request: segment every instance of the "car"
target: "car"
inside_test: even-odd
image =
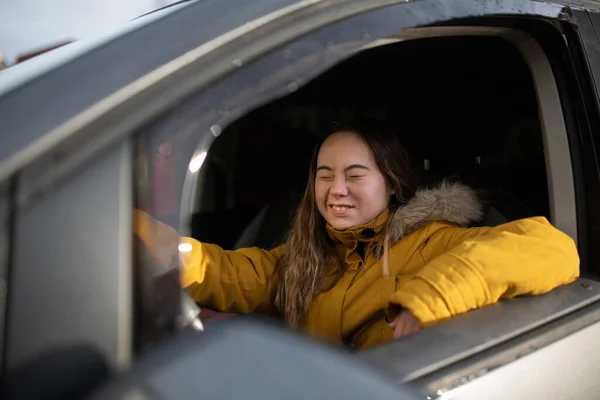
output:
[[[4,327],[2,365],[4,380],[40,388],[35,378],[54,368],[53,386],[78,388],[77,394],[124,398],[134,387],[150,399],[157,390],[165,398],[189,398],[191,392],[226,398],[250,397],[281,398],[283,391],[266,393],[274,370],[261,375],[248,364],[267,365],[301,383],[303,371],[348,362],[350,381],[336,386],[341,397],[353,397],[380,385],[388,396],[455,399],[581,398],[597,392],[600,322],[600,173],[599,162],[600,90],[600,5],[597,1],[391,0],[254,0],[203,0],[182,3],[147,15],[106,36],[89,42],[76,42],[0,72],[0,270],[6,294],[0,298]],[[444,321],[415,335],[360,352],[337,349],[283,332],[267,322],[237,316],[211,324],[211,310],[199,312],[205,331],[182,333],[183,326],[199,326],[196,310],[176,282],[177,265],[165,273],[132,234],[134,209],[141,209],[184,234],[228,248],[275,245],[281,240],[303,185],[311,150],[322,126],[355,114],[380,119],[396,126],[422,184],[453,176],[476,188],[486,203],[485,226],[541,214],[576,242],[581,260],[581,279],[543,295],[509,300]],[[340,381],[324,374],[340,372],[331,367],[289,392],[316,396]],[[249,369],[237,369],[223,382],[215,378],[231,365],[217,360],[237,359]],[[269,345],[299,362],[286,368]],[[239,381],[244,392],[219,392],[216,388],[234,388]],[[192,371],[201,364],[203,374],[184,380]],[[88,365],[92,378],[64,371],[85,372]],[[178,372],[159,374],[166,364]],[[198,359],[187,357],[200,347]]]

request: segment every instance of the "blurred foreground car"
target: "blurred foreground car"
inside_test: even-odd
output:
[[[600,4],[594,1],[394,0],[254,0],[205,0],[182,3],[142,17],[101,39],[73,43],[0,72],[0,301],[3,386],[19,399],[44,392],[47,398],[255,398],[412,398],[403,385],[427,398],[459,399],[590,398],[599,392],[600,320],[600,197],[599,140]],[[423,182],[456,175],[485,194],[487,224],[492,225],[527,216],[544,215],[576,241],[581,255],[582,279],[547,295],[504,302],[442,323],[413,336],[357,354],[334,350],[253,319],[207,324],[205,332],[183,332],[186,325],[199,326],[194,309],[173,278],[178,268],[164,274],[132,234],[132,208],[142,209],[186,234],[228,248],[270,246],[280,241],[302,186],[311,149],[320,127],[333,119],[361,113],[395,123]]]

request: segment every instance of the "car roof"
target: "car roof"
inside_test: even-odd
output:
[[[243,25],[285,8],[307,1],[295,0],[198,0],[191,1],[150,14],[132,21],[125,26],[99,38],[65,46],[2,71],[4,91],[0,98],[0,183],[42,156],[52,148],[67,140],[64,125],[70,122],[78,123],[77,117],[117,93],[131,89],[132,85],[168,64],[210,41],[216,40],[214,46],[219,46],[219,38]]]
[[[116,38],[150,23],[156,20],[176,11],[197,0],[190,0],[179,2],[143,15],[125,23],[119,27],[111,29],[96,37],[76,41],[47,52],[28,60],[0,71],[0,97],[18,87],[55,68],[57,68],[82,55],[107,43]]]

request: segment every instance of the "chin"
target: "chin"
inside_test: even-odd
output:
[[[334,222],[329,222],[330,225],[337,230],[344,230],[357,225],[355,224],[354,224],[349,221],[332,221]]]

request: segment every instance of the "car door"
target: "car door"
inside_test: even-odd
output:
[[[179,228],[184,235],[194,193],[203,188],[194,179],[215,140],[227,125],[261,104],[293,92],[320,73],[378,39],[383,39],[415,28],[441,26],[509,29],[536,40],[519,42],[532,48],[532,64],[546,60],[535,79],[552,83],[540,94],[545,112],[555,223],[579,243],[585,279],[541,297],[521,299],[474,312],[430,329],[413,338],[385,345],[359,356],[401,382],[411,382],[425,394],[440,396],[459,388],[450,394],[467,398],[478,393],[484,382],[505,382],[505,375],[533,368],[546,380],[554,375],[542,367],[550,354],[565,357],[564,348],[593,344],[591,338],[600,327],[600,295],[590,216],[597,199],[598,176],[590,159],[594,143],[585,127],[595,121],[597,110],[581,81],[589,77],[570,63],[582,55],[570,49],[578,43],[595,40],[587,34],[555,52],[549,49],[558,41],[545,42],[533,20],[549,23],[559,37],[565,27],[577,28],[578,21],[565,19],[565,5],[522,0],[508,3],[468,0],[448,4],[437,1],[260,1],[249,3],[205,0],[196,3],[129,34],[63,68],[4,97],[0,109],[11,132],[22,132],[16,152],[21,156],[3,164],[2,180],[10,183],[10,245],[5,365],[9,370],[49,349],[76,341],[94,344],[113,365],[124,368],[158,339],[168,339],[179,310],[159,308],[156,299],[179,298],[179,288],[158,284],[131,240],[131,208],[152,197],[152,192],[171,191],[169,211],[155,216]],[[568,380],[553,379],[545,386],[533,379],[504,392],[505,398],[546,390],[553,394],[591,388],[578,383],[593,382],[595,346],[586,348],[590,357],[575,368]],[[154,155],[177,154],[166,179],[147,181],[145,173]],[[71,84],[60,105],[42,95],[68,79]],[[90,75],[101,77],[82,98],[74,88],[86,85]],[[19,111],[25,101],[38,113],[35,118],[25,118]],[[572,108],[578,101],[592,109],[582,115]],[[107,66],[99,62],[109,59],[127,60]],[[167,142],[178,145],[167,150],[159,146]]]

